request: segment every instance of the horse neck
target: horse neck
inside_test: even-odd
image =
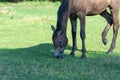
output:
[[[66,7],[67,6],[62,3],[58,11],[57,18],[57,26],[56,24],[57,28],[57,31],[61,31],[65,32],[66,35],[67,24],[69,15],[68,9],[68,6]]]
[[[64,31],[66,34],[67,24],[68,18],[66,14],[64,15],[58,15],[57,28],[58,31]]]

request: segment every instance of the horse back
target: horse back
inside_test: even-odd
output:
[[[82,13],[87,15],[92,14],[98,14],[104,11],[110,4],[111,0],[69,0],[70,8],[71,13],[79,13],[77,14]]]

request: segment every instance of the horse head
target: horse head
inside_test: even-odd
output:
[[[54,54],[54,56],[57,58],[62,58],[63,57],[63,53],[66,46],[67,46],[68,40],[64,31],[60,30],[56,30],[54,26],[51,26],[52,31],[53,29],[53,34],[52,39],[54,46],[54,51],[55,49]]]

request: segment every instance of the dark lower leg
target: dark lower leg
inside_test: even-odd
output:
[[[72,17],[71,15],[70,19],[72,27],[72,31],[71,29],[72,35],[72,43],[73,41],[72,46],[73,44],[72,50],[70,54],[72,56],[74,56],[74,54],[77,48],[76,39],[76,33],[77,21],[77,17]]]
[[[70,54],[72,56],[74,56],[74,54],[77,48],[76,41],[76,32],[72,32],[72,36],[73,44],[72,50]]]
[[[102,41],[105,46],[108,42],[107,38],[106,37],[107,34],[110,28],[110,24],[107,24],[107,25],[102,33]]]
[[[80,35],[82,40],[82,54],[81,58],[84,59],[82,58],[86,58],[85,52],[86,54],[85,42],[85,31],[84,33],[81,29]]]
[[[104,45],[106,45],[108,41],[106,38],[106,36],[110,28],[113,23],[113,22],[111,14],[110,14],[105,10],[104,12],[100,14],[100,15],[106,19],[107,23],[107,24],[103,32],[102,33],[102,41]]]
[[[85,32],[85,16],[81,16],[80,21],[81,19],[81,24],[80,22],[81,27],[80,31],[80,35],[82,42],[82,54],[81,58],[83,59],[86,58],[85,52],[86,53],[85,40],[86,35]]]

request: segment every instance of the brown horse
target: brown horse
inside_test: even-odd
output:
[[[108,32],[111,25],[113,24],[113,37],[112,41],[111,46],[108,51],[108,53],[111,53],[115,47],[117,35],[118,34],[119,24],[118,15],[120,4],[120,0],[63,0],[59,8],[58,13],[56,29],[52,26],[53,31],[54,31],[52,39],[53,41],[55,51],[54,54],[56,58],[59,58],[63,56],[63,54],[64,50],[67,45],[68,41],[66,34],[67,23],[69,16],[70,18],[70,19],[72,27],[72,31],[73,45],[72,50],[70,54],[72,56],[74,56],[75,51],[77,47],[76,44],[76,34],[77,18],[81,19],[80,20],[80,36],[82,40],[82,54],[81,58],[86,58],[85,52],[86,54],[85,39],[86,36],[85,31],[85,16],[87,16],[98,15],[98,14],[105,18],[107,22],[107,25],[102,33],[102,40],[104,44],[107,44],[107,40],[106,38],[107,32]],[[106,8],[109,8],[111,12],[111,14],[109,14],[106,10]]]

